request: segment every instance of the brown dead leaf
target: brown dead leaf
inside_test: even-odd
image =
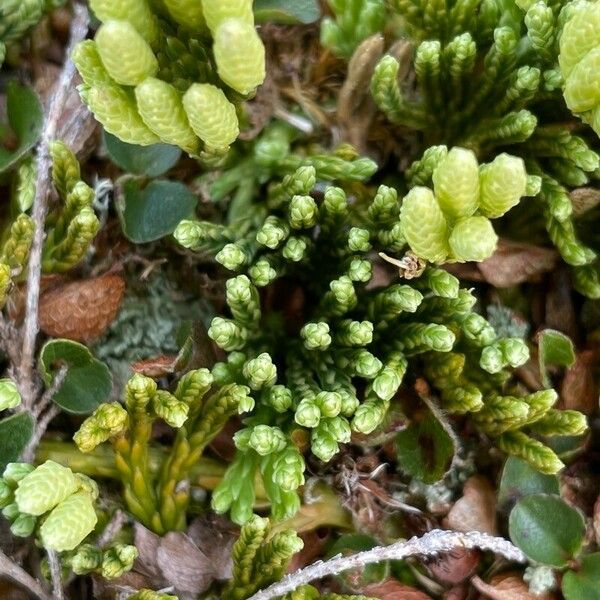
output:
[[[221,516],[209,514],[202,518],[195,519],[190,525],[187,533],[201,551],[210,559],[215,576],[218,580],[229,580],[232,575],[232,548],[239,535],[239,529],[231,524],[229,520]]]
[[[86,342],[99,336],[107,329],[116,316],[122,301],[125,289],[125,281],[118,275],[110,274],[90,279],[75,281],[52,289],[40,297],[39,316],[40,327],[43,332],[50,336]]]
[[[516,572],[509,572],[493,576],[487,584],[477,576],[472,578],[471,582],[476,589],[483,594],[484,598],[494,600],[553,600],[557,597],[552,593],[537,595],[530,593],[527,585],[522,579],[520,574]]]
[[[389,579],[380,583],[371,584],[360,590],[360,593],[381,600],[431,600],[430,596],[421,591],[392,579]]]
[[[152,378],[160,378],[170,374],[174,373],[178,357],[177,355],[163,355],[153,358],[141,360],[131,364],[131,368],[134,373],[139,373]]]
[[[573,214],[577,217],[582,215],[599,205],[600,205],[600,190],[595,189],[593,188],[583,187],[572,190],[569,194],[571,202],[573,206]]]
[[[427,566],[433,577],[441,583],[446,584],[455,585],[465,580],[474,574],[479,564],[480,555],[478,551],[464,548],[457,548],[452,551],[438,556],[434,560],[427,564]]]
[[[196,545],[189,536],[182,532],[169,532],[161,539],[157,554],[157,560],[164,577],[175,589],[181,600],[187,593],[194,599],[202,592],[207,590],[215,578],[214,566],[211,561]]]
[[[463,532],[476,531],[493,535],[497,534],[496,521],[496,497],[494,489],[487,479],[479,475],[474,475],[466,481],[463,491],[463,495],[450,510],[447,517],[448,527],[454,530]]]
[[[565,409],[579,410],[585,414],[590,415],[596,412],[598,408],[598,395],[599,391],[595,381],[593,371],[598,359],[596,350],[585,350],[577,354],[575,363],[566,370],[562,383],[561,390],[561,400]]]
[[[297,570],[313,563],[322,555],[324,549],[330,538],[329,531],[314,530],[305,532],[300,535],[304,543],[303,548],[293,556],[288,566],[287,572],[291,573]]]
[[[493,256],[477,265],[487,282],[499,288],[509,287],[527,281],[534,280],[542,274],[552,270],[558,259],[557,251],[528,244],[501,239]]]
[[[593,526],[595,537],[596,544],[600,546],[600,497],[599,495],[594,506],[593,515]]]
[[[462,585],[455,586],[445,592],[443,596],[443,600],[465,600],[468,595],[468,586],[465,584],[460,584]]]

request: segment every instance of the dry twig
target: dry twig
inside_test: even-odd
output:
[[[49,143],[55,138],[60,118],[76,72],[75,67],[70,58],[74,46],[86,37],[88,26],[88,11],[84,6],[76,4],[74,8],[75,13],[71,26],[70,40],[66,53],[66,60],[55,90],[50,100],[48,111],[44,124],[42,136],[37,148],[37,167],[36,190],[32,214],[35,230],[29,261],[27,284],[26,310],[22,334],[22,350],[20,362],[17,372],[19,386],[25,410],[33,409],[38,392],[34,378],[35,356],[35,346],[39,328],[38,319],[38,310],[40,291],[42,254],[44,237],[44,226],[48,210],[48,201],[51,189],[50,175],[51,159],[49,152]]]
[[[479,532],[464,533],[436,529],[427,533],[420,538],[414,537],[406,541],[400,541],[388,546],[381,546],[349,556],[337,556],[325,562],[320,561],[287,576],[279,582],[251,596],[248,600],[270,600],[284,595],[309,582],[331,575],[335,575],[347,570],[389,560],[401,560],[414,555],[432,556],[453,550],[458,547],[491,551],[511,561],[526,562],[526,556],[510,542],[502,538]]]
[[[44,590],[38,581],[30,575],[1,551],[0,552],[0,576],[5,577],[19,584],[33,596],[39,600],[51,600],[51,598]]]

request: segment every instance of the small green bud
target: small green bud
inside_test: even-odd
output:
[[[278,274],[269,261],[265,259],[260,259],[247,271],[254,284],[259,287],[265,287],[277,278]]]
[[[369,260],[356,258],[351,261],[348,271],[348,277],[354,282],[368,283],[371,279],[372,275],[372,266]]]
[[[248,256],[238,244],[232,243],[227,243],[215,257],[216,260],[226,268],[232,271],[237,271],[247,264],[248,260]],[[181,244],[187,247],[186,244]]]
[[[23,478],[19,483],[15,493],[15,500],[21,513],[37,516],[41,515],[52,509],[71,495],[79,488],[78,481],[71,470],[55,462],[48,460]]]
[[[305,257],[308,246],[307,239],[302,237],[289,237],[282,250],[282,254],[284,258],[293,262],[299,262]]]
[[[30,536],[33,532],[37,523],[37,519],[35,516],[24,514],[20,514],[13,522],[10,528],[12,534],[18,537],[26,537]]]
[[[258,243],[273,250],[279,247],[279,245],[289,236],[289,227],[280,219],[271,215],[265,221],[261,228],[256,235],[256,239]]]
[[[402,330],[400,338],[407,350],[412,350],[429,349],[438,352],[449,352],[452,348],[456,339],[454,334],[450,329],[443,325],[432,323],[428,324],[414,323],[406,325]]]
[[[461,322],[461,326],[466,338],[477,343],[479,346],[487,346],[494,342],[497,336],[493,328],[484,317],[476,313],[471,313]]]
[[[106,579],[114,579],[120,577],[126,572],[132,570],[135,560],[139,554],[137,549],[134,545],[118,544],[105,552],[102,559],[101,570],[101,575]]]
[[[480,360],[480,365],[482,369],[491,374],[499,373],[505,367],[504,357],[502,351],[495,345],[491,345],[483,349]]]
[[[28,463],[16,462],[8,463],[3,474],[3,480],[13,488],[25,477],[35,470],[35,466]]]
[[[266,425],[258,425],[252,428],[250,436],[248,440],[248,445],[256,451],[259,455],[264,456],[281,451],[286,447],[287,441],[285,436],[281,430],[277,427],[273,427]]]
[[[254,24],[254,17],[252,9],[252,0],[201,0],[204,17],[209,28],[213,33],[221,23],[227,19],[240,19],[245,22],[252,25]]]
[[[153,77],[149,77],[135,87],[135,95],[140,116],[149,129],[153,131],[163,142],[178,146],[190,154],[195,155],[198,150],[199,140],[190,126],[183,106],[181,97],[177,89],[168,83]]]
[[[369,230],[357,227],[350,228],[348,235],[348,247],[353,252],[368,252],[371,248],[371,244],[369,243],[370,235]]]
[[[78,548],[76,553],[70,560],[70,566],[74,574],[79,575],[84,575],[90,573],[98,568],[102,562],[102,551],[98,547],[91,544],[83,544]]]
[[[306,398],[301,400],[296,409],[294,418],[296,423],[304,427],[311,428],[317,427],[321,418],[321,413],[319,408],[314,400]]]
[[[246,329],[236,324],[234,321],[220,317],[215,317],[212,321],[207,335],[221,348],[227,351],[239,350],[245,346],[248,334]]]
[[[159,26],[156,18],[149,7],[147,0],[90,0],[90,6],[96,16],[103,22],[111,20],[118,20],[130,22],[149,44],[154,44],[159,35]]]
[[[95,480],[88,476],[81,473],[75,473],[75,476],[78,482],[78,489],[84,491],[90,495],[93,500],[97,500],[99,496],[99,487]]]
[[[276,367],[273,363],[270,355],[265,352],[246,362],[242,371],[245,378],[246,378],[251,389],[256,390],[271,386],[276,382],[277,376],[277,371]]]
[[[4,378],[0,380],[0,410],[13,409],[21,404],[21,397],[18,389],[15,383],[10,379]]]
[[[91,416],[84,421],[73,437],[73,439],[81,452],[90,452],[101,443],[117,435],[126,429],[129,417],[127,411],[118,403],[106,403],[100,405]]]
[[[252,428],[248,428],[240,429],[234,434],[233,439],[235,445],[237,449],[243,452],[247,452],[250,447],[250,438],[252,434]]]
[[[43,546],[47,549],[52,549],[59,552],[71,550],[78,546],[83,540],[94,528],[97,522],[97,518],[92,499],[90,495],[84,491],[80,491],[69,496],[54,508],[40,528],[40,535]]]
[[[152,402],[154,413],[160,418],[173,427],[178,428],[184,424],[188,417],[189,407],[187,403],[179,400],[173,395],[168,392],[160,389],[153,397]]]
[[[581,435],[587,431],[588,427],[586,416],[579,412],[574,410],[562,410],[550,409],[545,413],[541,419],[535,422],[532,428],[536,434],[544,436],[576,436]]]
[[[397,391],[401,384],[408,365],[406,358],[400,353],[393,353],[386,361],[383,368],[373,381],[372,388],[376,395],[383,400],[390,400]]]
[[[337,342],[344,346],[364,346],[370,344],[373,339],[373,323],[370,321],[356,321],[348,319],[341,321],[336,331],[335,337]]]
[[[163,0],[166,7],[173,20],[185,29],[201,33],[205,28],[205,21],[201,3],[197,0]]]
[[[286,491],[293,491],[305,483],[304,475],[305,465],[304,459],[298,450],[292,447],[288,447],[279,455],[274,464],[274,482]]]
[[[213,383],[213,377],[210,371],[204,367],[187,372],[180,380],[175,391],[175,396],[180,400],[190,405],[200,401],[209,390]]]
[[[121,85],[134,86],[141,83],[147,78],[156,75],[158,68],[158,62],[149,45],[130,23],[126,21],[114,21],[110,20],[103,24],[99,29],[95,37],[96,46],[103,64],[112,79]]]
[[[479,206],[483,215],[493,219],[503,215],[519,203],[521,197],[525,195],[527,190],[527,176],[524,163],[522,159],[503,153],[495,157],[492,163],[480,166],[480,189]]]
[[[341,395],[336,392],[322,391],[317,394],[314,400],[314,402],[318,407],[322,416],[325,417],[335,417],[340,413],[342,406],[342,400]]]
[[[437,263],[441,263],[445,261],[449,253],[448,240],[448,229],[445,216],[435,198],[432,191],[424,187],[417,186],[411,189],[402,201],[400,220],[403,235],[414,253],[421,258]]]
[[[153,379],[139,373],[135,373],[128,381],[125,388],[125,403],[128,410],[132,412],[144,412],[146,408],[157,392],[157,384]]]
[[[335,416],[332,418],[326,418],[321,420],[319,427],[322,428],[335,438],[338,443],[348,443],[351,439],[351,430],[349,422],[342,416]]]
[[[459,291],[460,283],[458,279],[443,269],[437,268],[427,268],[422,277],[423,281],[431,290],[436,296],[444,298],[457,298]]]
[[[208,150],[219,153],[225,151],[237,139],[239,132],[238,120],[235,107],[227,98],[222,90],[213,85],[194,83],[188,89],[183,98],[183,105],[192,129],[196,134],[206,145]]]
[[[452,230],[448,241],[453,256],[458,262],[482,261],[491,256],[495,251],[498,239],[490,220],[482,216],[473,216],[458,221]]]
[[[505,360],[511,367],[516,368],[526,363],[530,356],[529,349],[525,341],[520,338],[504,338],[498,342]]]
[[[470,150],[456,147],[451,149],[438,165],[433,172],[434,193],[438,203],[445,215],[451,219],[459,219],[472,216],[477,209],[479,194],[479,178],[478,163],[474,153]]]
[[[316,202],[311,196],[296,195],[290,200],[289,207],[289,220],[290,226],[294,229],[307,229],[314,226],[316,223],[318,215],[318,210]]]
[[[280,413],[284,413],[292,406],[292,392],[286,386],[276,384],[266,390],[265,400],[267,404]]]
[[[386,402],[378,398],[370,398],[356,409],[351,425],[353,430],[359,433],[368,434],[372,433],[384,420],[388,405]]]
[[[304,342],[304,346],[310,350],[326,350],[330,345],[332,340],[329,331],[329,325],[325,322],[316,322],[308,323],[302,328],[300,334]]]
[[[238,18],[222,20],[213,32],[214,41],[213,50],[219,76],[226,84],[241,94],[246,95],[251,94],[265,79],[265,49],[255,29],[253,24]]]
[[[311,449],[313,454],[318,458],[324,462],[330,461],[339,451],[339,447],[335,437],[323,428],[319,427],[313,429],[311,436]]]
[[[18,517],[20,513],[19,508],[16,502],[6,505],[2,510],[2,514],[6,519],[10,521],[14,521]]]
[[[0,509],[4,508],[10,504],[14,503],[14,495],[13,490],[10,485],[9,485],[2,479],[0,479]]]
[[[15,199],[20,211],[25,212],[29,210],[33,204],[36,190],[36,185],[37,169],[35,163],[31,160],[27,160],[22,162],[18,169],[15,190]]]

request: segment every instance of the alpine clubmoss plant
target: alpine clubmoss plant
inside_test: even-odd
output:
[[[42,269],[44,273],[63,273],[77,265],[85,256],[100,226],[99,221],[93,210],[94,190],[81,179],[80,167],[75,156],[63,142],[56,141],[51,144],[52,168],[52,182],[61,203],[47,216],[45,227],[46,231],[42,259]],[[19,208],[18,213],[4,233],[2,249],[0,253],[0,308],[4,306],[15,284],[23,279],[26,274],[30,249],[33,240],[34,228],[33,220],[25,211],[30,208],[35,192],[35,168],[31,162],[25,161],[19,168],[16,174],[15,197],[15,206]]]
[[[0,3],[0,67],[4,61],[8,48],[23,38],[42,18],[46,10],[52,9],[64,4],[64,1],[58,0],[2,0]]]
[[[251,517],[256,473],[261,475],[275,520],[294,514],[300,503],[296,490],[304,483],[304,449],[327,463],[355,433],[370,434],[382,424],[389,406],[409,369],[413,377],[423,361],[442,396],[442,408],[451,413],[470,414],[474,424],[497,441],[507,452],[525,457],[543,471],[556,472],[563,465],[550,448],[528,436],[524,430],[547,414],[557,397],[553,389],[515,400],[503,396],[510,368],[524,364],[530,353],[522,339],[498,337],[486,319],[472,310],[477,299],[452,275],[407,251],[407,238],[419,233],[426,243],[416,249],[440,247],[439,254],[424,257],[442,263],[449,256],[447,232],[436,238],[434,215],[443,213],[431,190],[415,187],[401,203],[394,189],[381,185],[373,198],[348,196],[342,188],[327,187],[315,193],[315,168],[302,167],[271,188],[266,201],[270,213],[250,230],[191,220],[181,222],[174,234],[179,243],[194,250],[216,252],[216,261],[237,274],[226,282],[226,297],[231,316],[214,318],[208,334],[228,355],[227,361],[215,364],[212,375],[218,385],[247,385],[257,404],[234,439],[239,452],[212,498],[213,508],[219,512],[230,510],[233,521],[242,523]],[[487,165],[482,168],[484,183],[479,191],[479,172],[475,160],[469,211],[483,205],[490,215],[507,210],[524,192],[528,181],[521,162],[515,158],[522,184],[503,188],[504,166]],[[465,259],[485,258],[493,249],[493,229],[485,231],[492,244],[478,235],[468,237],[469,226],[456,242]],[[451,215],[468,201],[449,189],[456,179],[434,170],[438,193]],[[580,434],[586,423],[580,414],[551,413],[543,423],[544,434],[565,431],[555,422],[561,417],[567,429]],[[373,282],[373,272],[382,257],[398,265],[406,281]],[[297,308],[290,314],[268,303],[273,290],[291,295]],[[464,371],[463,387],[453,380]],[[414,193],[422,189],[424,200]]]
[[[127,142],[144,146],[161,141],[178,146],[193,156],[223,155],[239,134],[237,108],[244,99],[252,95],[265,76],[264,47],[255,29],[251,0],[165,1],[163,10],[156,10],[145,0],[92,0],[91,7],[102,23],[94,39],[83,42],[76,48],[73,59],[84,81],[79,90],[82,98],[107,131]]]
[[[142,523],[157,533],[184,529],[186,522],[186,511],[190,498],[189,478],[191,469],[211,441],[233,415],[251,410],[255,402],[249,395],[250,389],[245,386],[232,383],[221,387],[209,394],[214,378],[207,369],[199,369],[187,373],[180,381],[174,393],[158,389],[155,381],[140,374],[134,375],[125,387],[124,406],[118,403],[101,404],[83,423],[73,438],[82,452],[88,452],[109,439],[115,451],[116,465],[124,487],[124,498],[130,512]],[[149,464],[152,425],[158,418],[177,430],[175,440],[156,477],[152,473]]]
[[[569,118],[567,107],[593,125],[594,83],[588,79],[595,70],[585,65],[594,61],[595,34],[581,33],[593,29],[598,10],[594,3],[556,2],[529,2],[505,3],[494,0],[434,4],[398,0],[392,4],[394,12],[400,16],[415,45],[414,69],[417,90],[410,86],[410,79],[400,82],[401,65],[391,54],[383,57],[375,69],[371,84],[372,97],[391,122],[423,132],[426,144],[457,144],[473,150],[481,160],[506,147],[524,160],[528,173],[539,176],[542,181],[531,218],[542,216],[549,237],[565,261],[573,267],[574,284],[581,293],[593,298],[600,297],[600,275],[596,252],[581,242],[572,218],[573,208],[569,196],[569,188],[582,186],[597,177],[600,160],[582,132],[564,124]]]
[[[74,550],[93,530],[97,522],[94,504],[98,496],[98,488],[96,483],[86,476],[74,473],[68,468],[51,461],[47,461],[37,467],[26,463],[10,463],[6,468],[0,481],[0,501],[3,516],[11,522],[11,531],[14,536],[27,537],[35,533],[44,548],[60,552]]]

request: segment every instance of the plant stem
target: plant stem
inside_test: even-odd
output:
[[[0,575],[1,575],[19,584],[20,585],[39,600],[51,600],[51,596],[43,589],[39,582],[30,575],[1,551],[0,552]]]

